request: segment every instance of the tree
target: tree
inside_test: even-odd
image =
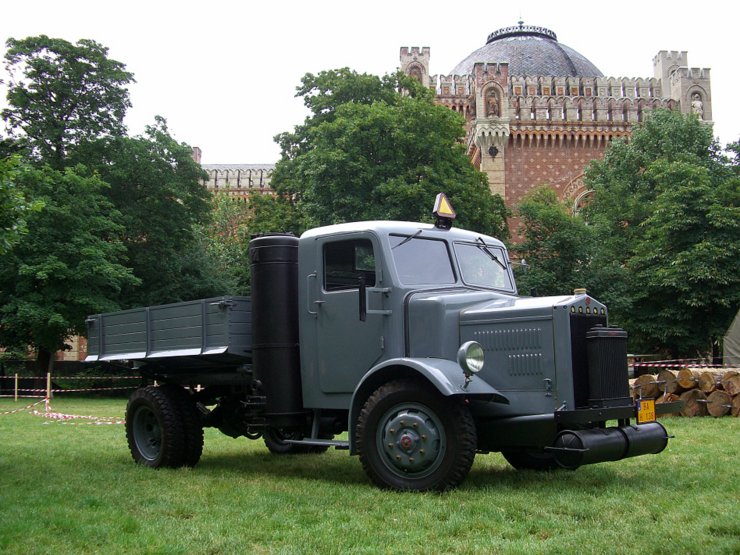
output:
[[[136,137],[113,137],[81,144],[74,158],[94,169],[109,186],[107,193],[113,204],[122,215],[123,233],[122,238],[127,250],[128,263],[142,284],[138,286],[123,291],[126,306],[138,306],[180,301],[215,294],[218,287],[209,274],[212,269],[195,264],[195,260],[202,260],[203,253],[197,254],[194,226],[207,223],[211,211],[210,195],[203,184],[206,174],[192,158],[192,150],[188,145],[179,143],[170,136],[165,119],[157,117],[154,125],[147,127],[144,135]]]
[[[28,213],[27,219],[28,232],[0,260],[0,345],[22,349],[31,347],[37,350],[40,366],[49,368],[52,353],[63,348],[65,339],[72,335],[84,332],[86,316],[93,313],[119,309],[115,300],[123,287],[134,284],[138,281],[122,263],[126,251],[118,238],[122,227],[116,222],[120,216],[100,192],[106,185],[82,166],[59,171],[48,167],[34,168],[27,167],[15,177],[19,187],[28,198],[43,202],[43,209]]]
[[[381,78],[344,69],[304,75],[297,96],[302,96],[311,115],[291,133],[284,133],[276,137],[282,152],[273,174],[272,185],[280,195],[296,195],[298,209],[305,216],[308,227],[365,219],[393,219],[431,222],[431,208],[437,193],[446,191],[458,213],[457,224],[504,238],[508,236],[505,218],[507,214],[502,198],[489,192],[486,176],[470,165],[461,142],[464,133],[462,116],[444,107],[435,105],[430,91],[408,76],[397,74]]]
[[[712,138],[711,129],[692,115],[684,116],[676,112],[657,111],[634,132],[631,141],[614,143],[603,160],[592,163],[586,174],[586,183],[596,192],[585,214],[594,229],[598,246],[592,266],[596,286],[610,306],[612,320],[629,330],[636,348],[667,351],[675,357],[705,354],[724,333],[736,313],[740,300],[740,191],[736,167],[721,152]]]
[[[29,202],[17,185],[16,180],[19,171],[20,157],[0,158],[0,256],[4,255],[27,231],[26,219],[30,212],[41,209],[43,204],[39,201]]]
[[[587,287],[589,277],[588,267],[591,254],[591,243],[590,230],[579,216],[571,214],[568,206],[559,200],[555,190],[547,186],[543,186],[532,191],[526,195],[517,209],[522,222],[521,229],[523,241],[512,248],[515,254],[527,261],[527,266],[519,269],[517,273],[517,283],[520,294],[533,295],[555,295],[568,293],[577,287]]]
[[[221,277],[221,294],[243,295],[249,293],[251,278],[249,251],[249,241],[253,235],[274,232],[300,234],[303,229],[300,217],[293,202],[287,197],[264,194],[252,194],[246,200],[232,197],[227,194],[215,194],[213,198],[213,209],[210,222],[197,226],[196,236],[203,249],[204,255],[211,273]]]
[[[220,276],[224,282],[222,294],[242,295],[248,293],[250,281],[250,264],[248,254],[250,210],[247,202],[221,193],[213,194],[211,218],[209,222],[196,226],[196,236],[210,262],[210,272]]]
[[[11,77],[8,86],[8,108],[2,111],[2,115],[11,131],[16,134],[20,131],[36,156],[58,169],[62,167],[70,149],[82,141],[109,135],[119,136],[125,133],[123,121],[127,109],[131,106],[126,86],[134,81],[133,75],[126,70],[124,65],[107,57],[108,49],[94,41],[82,39],[73,45],[67,41],[42,35],[19,40],[11,38],[6,43],[8,49],[5,56],[6,68]]]

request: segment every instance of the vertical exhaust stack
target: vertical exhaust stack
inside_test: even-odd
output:
[[[303,423],[305,413],[303,409],[300,370],[298,318],[298,238],[292,235],[280,234],[270,234],[255,237],[250,241],[249,254],[251,263],[253,350],[253,367],[255,377],[261,382],[266,401],[266,418],[269,426],[284,428],[296,427]]]

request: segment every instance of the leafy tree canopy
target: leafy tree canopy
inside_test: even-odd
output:
[[[586,174],[586,182],[596,192],[586,214],[593,228],[598,246],[592,265],[595,287],[610,305],[612,320],[627,328],[641,349],[668,350],[674,356],[690,356],[706,352],[725,332],[740,305],[740,190],[736,163],[723,156],[712,138],[711,129],[692,115],[684,116],[677,112],[655,111],[643,126],[634,131],[631,141],[613,144],[602,161],[592,162]]]
[[[122,238],[127,250],[128,263],[142,283],[138,288],[124,290],[125,304],[131,306],[155,304],[195,298],[200,292],[205,296],[213,293],[209,269],[194,263],[195,226],[207,222],[211,211],[210,195],[203,185],[206,174],[192,158],[192,148],[173,139],[163,118],[157,117],[154,125],[148,126],[144,135],[136,137],[112,137],[84,144],[79,148],[75,158],[94,169],[109,186],[106,192],[113,204],[121,214],[123,227]]]
[[[119,309],[115,300],[123,287],[135,284],[137,280],[120,261],[126,251],[119,238],[121,225],[116,223],[120,215],[99,191],[106,185],[82,166],[59,171],[46,167],[34,168],[26,167],[16,175],[16,182],[26,197],[43,203],[43,209],[31,212],[27,216],[28,231],[0,260],[0,345],[25,349],[29,345],[38,350],[40,358],[48,362],[51,353],[64,347],[64,340],[72,334],[84,332],[84,318],[91,313]]]
[[[518,266],[517,281],[520,294],[537,296],[542,295],[560,295],[570,293],[574,288],[588,286],[588,267],[592,247],[590,230],[579,216],[572,215],[569,206],[559,200],[555,190],[547,186],[543,186],[528,193],[517,209],[522,223],[521,228],[523,241],[513,247],[513,251],[527,262],[527,266]]]
[[[0,158],[0,256],[4,255],[27,231],[26,219],[30,211],[39,210],[43,206],[41,201],[29,202],[20,189],[16,181],[19,170],[20,158],[16,157]]]
[[[117,136],[125,133],[123,121],[127,109],[131,106],[126,85],[134,82],[133,74],[127,71],[123,64],[107,57],[107,49],[94,41],[83,39],[74,44],[64,40],[42,35],[19,40],[11,38],[6,43],[5,65],[10,77],[7,96],[9,107],[1,112],[11,133],[21,136],[38,158],[58,169],[62,167],[70,150],[82,141],[110,135]]]
[[[416,221],[432,221],[431,211],[436,193],[447,192],[458,213],[458,225],[504,238],[508,236],[505,217],[507,213],[502,198],[489,192],[486,176],[471,166],[460,141],[464,134],[463,119],[451,110],[434,104],[431,92],[413,79],[400,73],[381,78],[344,69],[305,75],[297,92],[311,112],[303,124],[276,137],[283,153],[273,173],[272,185],[280,195],[296,195],[298,209],[305,217],[307,227],[367,219],[392,219]]]

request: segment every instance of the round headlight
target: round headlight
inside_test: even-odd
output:
[[[465,343],[459,348],[457,357],[458,361],[466,376],[470,376],[477,373],[483,368],[485,359],[483,349],[480,344],[474,341],[470,341]]]

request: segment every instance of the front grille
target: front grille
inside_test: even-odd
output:
[[[596,407],[605,407],[622,406],[630,404],[628,384],[627,351],[627,332],[618,328],[608,328],[597,325],[586,334],[589,374],[589,406]]]

